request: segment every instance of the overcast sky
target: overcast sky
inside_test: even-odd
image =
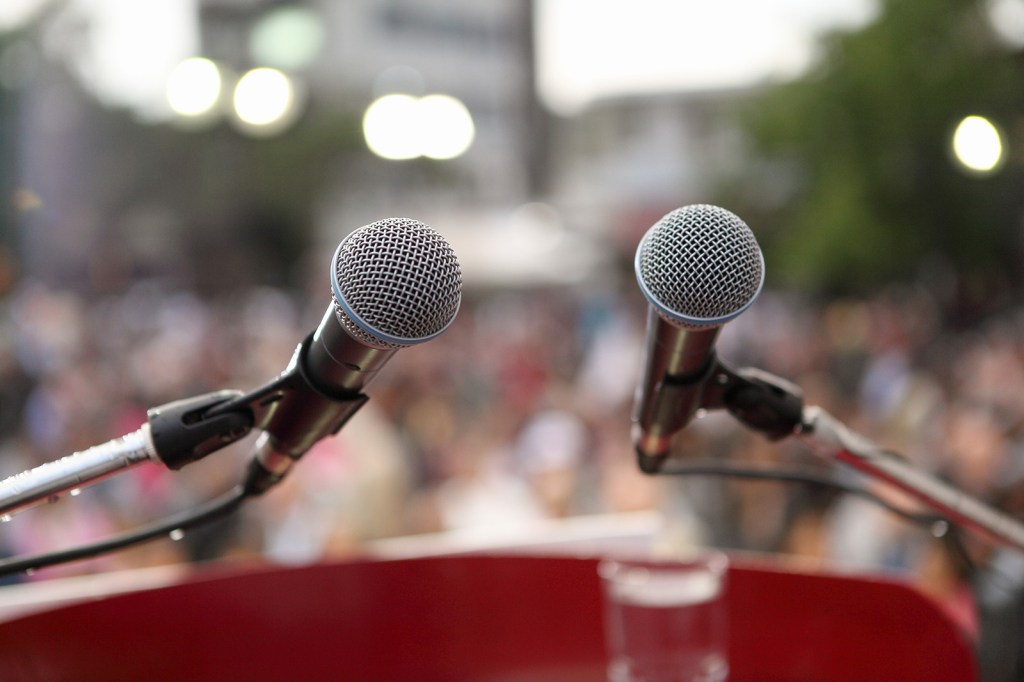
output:
[[[768,78],[796,74],[813,58],[813,38],[826,28],[860,26],[874,15],[876,0],[538,0],[537,11],[539,82],[543,99],[554,109],[568,114],[602,95],[740,86]],[[165,77],[175,63],[193,53],[196,45],[195,0],[70,0],[72,8],[92,18],[91,50],[77,65],[97,93],[109,102],[147,109],[146,100],[162,98]],[[44,0],[0,0],[0,29],[15,25]]]
[[[538,42],[541,94],[553,108],[568,112],[601,95],[684,89],[700,89],[740,86],[770,78],[796,75],[811,62],[815,36],[828,29],[860,27],[875,15],[875,0],[641,0],[542,0],[538,7]]]

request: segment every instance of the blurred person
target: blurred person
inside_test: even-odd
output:
[[[1004,319],[990,320],[985,330],[979,334],[969,334],[965,343],[961,345],[956,364],[952,369],[952,389],[960,400],[990,406],[996,411],[1004,414],[1009,421],[1024,421],[1024,409],[1021,405],[1020,397],[1024,391],[1024,341],[1021,337],[1021,331],[1013,328],[1010,322]]]
[[[638,374],[642,366],[642,351],[644,340],[644,323],[641,316],[618,307],[614,307],[602,312],[598,321],[592,322],[593,327],[586,331],[590,341],[583,346],[575,379],[575,402],[584,414],[612,413],[633,400]]]
[[[804,560],[823,565],[833,560],[830,550],[828,518],[836,496],[836,491],[828,487],[814,484],[809,484],[801,487],[799,491],[790,497],[787,512],[787,518],[784,535],[779,548],[781,552]]]
[[[978,540],[967,534],[962,534],[964,548],[973,568],[970,578],[980,632],[978,647],[978,656],[982,679],[986,682],[1007,682],[1024,679],[1024,553],[1018,548],[995,546]],[[1017,440],[1011,440],[1009,457],[1000,471],[992,500],[994,506],[1018,520],[1024,520],[1024,445]]]
[[[999,478],[1009,465],[1012,453],[1004,419],[989,406],[958,400],[950,404],[945,415],[945,449],[942,463],[943,469],[956,486],[970,494],[983,500],[991,500],[1000,483]]]
[[[960,542],[959,531],[952,529],[944,538],[930,538],[917,554],[913,570],[914,582],[921,591],[936,601],[948,616],[974,643],[978,643],[980,623],[971,587],[971,581],[974,575],[974,567],[969,559],[956,544]]]
[[[13,325],[6,319],[0,317],[0,442],[16,438],[24,417],[26,397],[32,388],[32,380],[18,359],[15,347],[16,343]],[[6,463],[0,457],[0,465],[3,469],[2,473],[6,476],[7,470]]]
[[[734,499],[730,489],[733,482],[722,476],[702,475],[660,475],[655,477],[658,481],[660,492],[656,509],[664,516],[666,527],[666,543],[675,542],[679,548],[696,545],[707,545],[719,547],[734,547],[738,545]],[[736,444],[744,439],[731,415],[721,412],[713,412],[695,420],[675,436],[670,457],[684,467],[688,460],[715,462],[743,458],[744,454]],[[632,465],[637,466],[635,453]]]
[[[750,481],[731,479],[727,483],[735,526],[726,545],[757,551],[779,551],[784,531],[789,500],[795,494],[788,484],[770,481]],[[756,434],[743,433],[738,439],[736,460],[766,468],[783,464],[779,446]]]
[[[288,564],[299,564],[352,555],[369,541],[403,534],[405,530],[405,506],[411,491],[412,474],[404,445],[395,430],[394,424],[374,406],[372,401],[364,405],[336,436],[319,441],[304,455],[285,479],[261,499],[258,512],[262,531],[262,552],[271,560]]]
[[[529,485],[515,469],[514,458],[510,449],[511,437],[493,417],[487,420],[466,424],[444,456],[444,472],[435,490],[434,499],[443,528],[463,536],[486,538],[517,535],[548,518],[548,513]]]
[[[523,474],[525,480],[547,516],[551,518],[563,518],[584,512],[591,500],[582,499],[582,481],[585,476],[584,469],[590,454],[590,435],[583,420],[574,413],[565,409],[550,408],[542,410],[529,419],[518,435],[514,447],[514,457]]]
[[[979,636],[977,654],[981,673],[979,678],[987,682],[1014,682],[1024,679],[1024,559],[1017,550],[996,550],[975,574],[973,581],[973,593],[978,612]]]
[[[629,423],[630,407],[609,413],[604,419],[594,421],[594,458],[598,462],[599,492],[604,511],[611,513],[625,513],[657,509],[665,495],[665,481],[642,473],[637,464],[628,428],[622,426]]]
[[[89,339],[86,329],[85,306],[79,296],[71,292],[53,291],[39,285],[27,284],[14,292],[10,313],[14,328],[14,347],[19,363],[30,376],[38,378],[44,377],[70,365],[84,350]]]

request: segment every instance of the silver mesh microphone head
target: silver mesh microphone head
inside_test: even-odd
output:
[[[635,271],[642,292],[662,318],[674,325],[686,328],[705,328],[719,326],[736,317],[752,304],[762,289],[764,278],[763,256],[752,231],[739,217],[724,209],[712,205],[696,204],[677,209],[667,214],[645,234],[640,243],[635,257]]]
[[[452,323],[460,306],[462,279],[460,266],[451,247],[439,233],[421,222],[406,218],[389,218],[358,228],[341,241],[332,263],[332,288],[336,315],[348,333],[368,346],[384,349],[395,349],[427,341],[441,333]]]

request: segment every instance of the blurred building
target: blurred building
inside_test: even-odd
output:
[[[709,202],[724,181],[736,176],[746,157],[742,133],[731,121],[729,110],[748,90],[726,89],[612,97],[596,101],[571,119],[561,119],[556,123],[553,148],[550,196],[578,226],[601,234],[624,252],[632,252],[643,233],[666,213],[685,204]]]
[[[543,193],[547,166],[547,119],[538,103],[534,81],[531,2],[510,0],[490,3],[359,0],[345,3],[309,2],[301,4],[322,22],[325,39],[315,58],[296,73],[308,93],[304,124],[316,126],[329,118],[341,122],[338,154],[324,166],[324,188],[313,210],[324,244],[336,241],[338,234],[386,215],[408,214],[437,226],[458,242],[471,242],[499,216]],[[376,158],[356,136],[365,110],[377,98],[394,92],[420,97],[432,94],[448,95],[466,104],[476,129],[471,148],[460,157],[441,161],[421,158],[397,161]],[[241,70],[255,66],[250,39],[256,27],[281,6],[277,3],[212,0],[200,3],[202,53]],[[469,243],[466,252],[478,248]]]
[[[427,182],[432,170],[418,168],[397,180],[418,180],[426,186],[403,187],[399,194],[415,201],[409,194],[424,193],[424,201],[445,201],[445,190],[491,202],[526,197],[530,191],[528,169],[537,139],[533,118],[537,103],[533,81],[530,2],[511,0],[482,4],[464,0],[460,2],[410,2],[406,0],[358,0],[344,3],[312,2],[288,5],[304,7],[321,22],[324,36],[320,49],[296,75],[304,81],[310,94],[310,116],[345,115],[357,123],[370,102],[382,95],[397,92],[420,96],[436,92],[453,96],[468,105],[477,128],[472,150],[445,169],[443,181]],[[200,4],[201,52],[240,70],[262,65],[254,61],[252,38],[255,28],[282,5],[267,1],[206,0]],[[346,191],[367,198],[381,193],[380,185],[395,184],[395,165],[383,163],[376,166],[360,156],[362,173],[346,176]]]
[[[13,221],[25,268],[33,277],[91,288],[115,288],[124,277],[170,276],[209,292],[256,282],[293,285],[302,280],[305,251],[327,252],[347,230],[388,215],[408,215],[434,225],[449,237],[464,263],[468,283],[507,286],[578,283],[609,275],[609,261],[631,251],[639,235],[665,212],[687,202],[706,200],[706,192],[742,158],[742,140],[721,112],[740,92],[730,90],[603,99],[571,117],[552,114],[538,100],[534,5],[530,0],[415,2],[404,0],[282,3],[259,0],[201,0],[195,4],[193,52],[220,64],[225,80],[222,106],[229,106],[230,88],[245,71],[260,66],[277,66],[294,79],[302,107],[297,119],[277,136],[250,137],[227,116],[191,127],[123,105],[101,103],[81,64],[97,34],[94,17],[56,7],[17,37],[30,54],[31,76],[6,92],[8,137],[18,141],[9,184],[24,201]],[[458,158],[390,160],[373,155],[362,137],[362,115],[376,98],[389,93],[450,95],[467,105],[476,130],[471,147]],[[271,39],[267,27],[285,11],[304,13],[305,34],[279,25]]]

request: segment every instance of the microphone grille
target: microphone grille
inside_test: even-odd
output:
[[[645,296],[664,318],[678,326],[708,327],[721,325],[743,312],[757,297],[763,285],[764,273],[763,256],[752,231],[739,217],[727,210],[712,205],[696,204],[677,209],[667,214],[645,234],[638,248],[635,265],[638,282]]]
[[[347,236],[338,247],[332,266],[332,285],[336,313],[339,320],[350,334],[365,344],[379,348],[390,349],[413,345],[430,339],[444,331],[454,319],[460,305],[462,280],[461,270],[454,251],[440,234],[422,222],[407,218],[387,218],[359,228]]]

